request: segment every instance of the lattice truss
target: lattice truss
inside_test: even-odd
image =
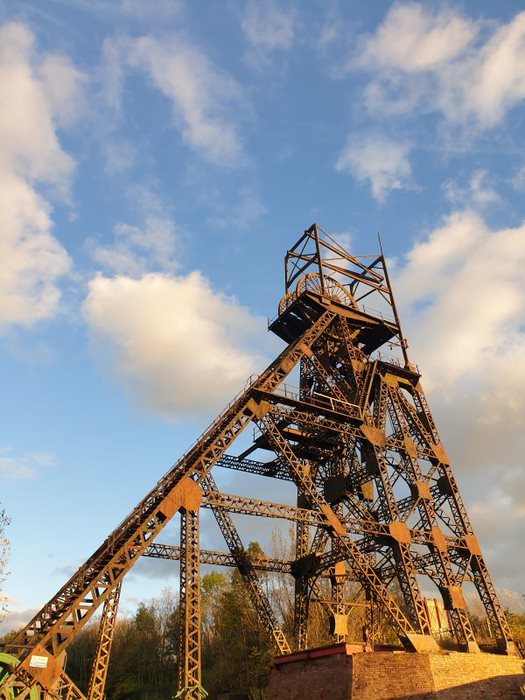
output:
[[[286,255],[286,292],[271,328],[287,345],[277,359],[238,395],[77,572],[5,649],[14,660],[4,668],[1,698],[85,698],[63,669],[64,652],[98,608],[102,609],[98,647],[88,694],[90,700],[103,697],[122,580],[141,556],[181,560],[181,627],[179,657],[179,698],[201,698],[200,564],[236,566],[246,585],[262,625],[278,654],[306,648],[310,600],[323,598],[318,586],[321,576],[331,581],[332,599],[323,601],[330,613],[331,630],[336,640],[345,640],[345,621],[355,601],[345,599],[345,582],[352,581],[373,620],[374,610],[388,620],[406,649],[418,652],[437,649],[421,589],[426,580],[435,584],[449,612],[453,634],[461,650],[478,651],[463,592],[465,582],[474,583],[501,652],[516,653],[511,634],[422,389],[419,372],[409,360],[383,255],[361,258],[352,257],[314,223]],[[283,519],[295,523],[295,559],[288,560],[248,555],[231,514]],[[298,492],[295,506],[220,492],[212,472],[217,466],[292,483]],[[260,573],[269,571],[295,577],[294,631],[289,639],[261,584]],[[228,547],[226,553],[199,549],[199,511],[211,508]],[[157,543],[158,536],[175,515],[181,520],[181,546]],[[231,448],[238,435],[251,424],[256,428],[252,445],[239,456]],[[283,382],[293,372],[299,376],[299,387],[293,390]]]

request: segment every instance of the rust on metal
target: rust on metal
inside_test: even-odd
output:
[[[383,253],[358,257],[351,255],[316,224],[307,229],[285,256],[285,292],[269,328],[287,344],[284,349],[260,376],[253,378],[71,578],[7,646],[6,651],[18,658],[0,689],[0,697],[24,697],[36,684],[47,697],[81,700],[85,697],[68,677],[61,664],[66,649],[98,609],[102,608],[97,651],[90,683],[89,700],[102,699],[122,582],[141,556],[179,560],[181,623],[178,697],[190,700],[202,698],[200,563],[237,567],[275,654],[302,658],[308,646],[308,624],[312,602],[319,601],[329,613],[333,642],[347,642],[347,619],[358,604],[366,607],[366,645],[376,639],[379,619],[387,619],[407,650],[427,652],[438,648],[420,581],[434,587],[448,612],[452,634],[461,650],[479,651],[462,589],[466,581],[475,585],[500,651],[513,655],[516,647],[423,390],[418,367],[410,361]],[[231,514],[283,519],[295,527],[295,557],[293,561],[248,554]],[[293,483],[297,492],[296,506],[220,492],[213,474],[219,467]],[[261,570],[294,577],[294,632],[289,639],[259,577]],[[225,540],[228,552],[200,549],[200,509],[211,509]],[[180,547],[157,542],[165,526],[177,517],[181,526]],[[255,427],[252,443],[238,455],[232,449],[238,436],[250,425]],[[358,583],[357,599],[346,599],[346,581]],[[300,387],[289,388],[284,381],[297,368]],[[331,585],[331,599],[321,592],[319,577]]]

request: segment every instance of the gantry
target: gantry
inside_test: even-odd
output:
[[[517,654],[508,625],[424,394],[417,366],[410,362],[383,253],[356,258],[314,223],[285,255],[285,293],[269,329],[286,343],[284,350],[259,376],[253,378],[72,577],[9,644],[0,666],[0,698],[86,699],[67,674],[64,657],[68,647],[97,610],[101,609],[97,650],[87,697],[91,700],[103,699],[122,581],[142,555],[180,561],[180,633],[178,698],[202,698],[200,564],[236,566],[277,655],[307,648],[310,604],[317,597],[322,576],[330,582],[332,595],[326,603],[330,616],[330,630],[337,642],[345,639],[353,601],[345,598],[345,582],[355,582],[356,595],[364,596],[372,633],[379,614],[388,620],[405,649],[416,652],[437,650],[421,586],[433,586],[443,600],[459,650],[479,652],[462,589],[467,582],[475,585],[501,653]],[[248,554],[234,520],[235,513],[294,522],[294,559],[286,560]],[[221,492],[212,474],[220,467],[292,483],[297,495],[295,506]],[[294,577],[294,633],[287,635],[261,584],[260,573],[269,571]],[[200,511],[210,508],[224,537],[228,552],[200,550]],[[156,543],[162,531],[173,518],[180,517],[180,546]],[[251,445],[235,456],[231,451],[236,439],[250,424],[256,427]],[[298,388],[290,387],[284,380],[296,376]]]

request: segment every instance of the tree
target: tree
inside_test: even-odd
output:
[[[229,575],[213,572],[204,576],[202,589],[203,609],[203,684],[212,699],[222,692],[246,692],[252,698],[266,698],[266,687],[268,680],[271,657],[270,645],[258,616],[251,603],[249,595],[239,572],[235,570]],[[263,552],[257,543],[251,543],[247,550],[249,555],[256,556]]]
[[[6,527],[10,524],[10,520],[7,515],[4,509],[0,509],[0,618],[1,620],[7,610],[7,600],[5,594],[1,591],[9,572],[7,569],[10,551],[10,542],[6,535],[5,531]]]
[[[107,683],[107,697],[113,700],[123,700],[127,698],[140,698],[144,700],[154,700],[171,697],[175,693],[177,686],[176,650],[179,632],[178,621],[177,597],[173,591],[166,587],[158,598],[153,599],[150,604],[140,603],[136,612],[131,620],[123,620],[118,624]]]

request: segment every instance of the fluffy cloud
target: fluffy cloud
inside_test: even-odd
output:
[[[370,183],[373,195],[378,201],[384,201],[390,190],[408,188],[411,171],[411,166],[408,158],[411,148],[408,143],[394,141],[381,134],[377,133],[350,137],[338,158],[336,165],[338,171],[351,173],[358,181]]]
[[[10,107],[0,112],[0,328],[15,324],[29,325],[56,313],[60,297],[57,281],[70,268],[70,260],[65,250],[52,234],[51,206],[36,190],[38,183],[50,186],[62,197],[66,196],[74,166],[72,159],[61,149],[56,132],[57,127],[69,125],[78,115],[76,105],[81,104],[82,76],[66,58],[56,55],[38,56],[34,46],[34,37],[28,28],[20,24],[7,24],[0,29],[0,102]]]
[[[412,248],[396,285],[414,321],[418,346],[424,357],[426,367],[436,382],[451,384],[464,377],[500,363],[503,358],[516,350],[523,340],[522,334],[514,330],[525,322],[525,293],[523,289],[523,270],[525,263],[525,224],[520,227],[492,231],[478,214],[472,211],[461,211],[447,217],[441,226]],[[439,350],[435,344],[435,337],[440,339]]]
[[[169,270],[179,267],[174,258],[177,234],[172,220],[166,216],[147,215],[143,226],[136,226],[125,223],[119,223],[114,228],[114,243],[110,245],[104,245],[91,239],[87,242],[88,250],[92,258],[105,269],[120,275],[124,274],[136,277],[152,269]]]
[[[445,183],[444,188],[445,193],[449,201],[456,206],[468,206],[475,209],[482,209],[488,206],[501,203],[501,198],[495,189],[491,186],[491,178],[486,170],[480,169],[473,173],[467,186],[462,188],[455,180]]]
[[[120,100],[121,86],[127,68],[145,73],[155,87],[170,100],[173,108],[174,123],[186,143],[208,161],[218,165],[229,166],[237,164],[242,160],[242,146],[235,120],[241,108],[241,90],[235,80],[210,62],[204,52],[181,37],[176,37],[169,41],[147,35],[136,39],[124,38],[117,41],[106,41],[104,49],[106,61],[106,95],[112,106],[117,106]]]
[[[7,609],[6,615],[2,614],[0,617],[0,636],[2,636],[13,630],[18,630],[27,624],[38,611],[36,608],[20,609],[18,606],[19,601],[10,596],[6,595],[2,596],[0,592],[0,603],[4,602]]]
[[[371,113],[392,114],[410,113],[414,110],[439,113],[449,122],[467,124],[481,130],[493,127],[501,121],[510,109],[525,98],[525,13],[519,13],[509,23],[502,25],[464,18],[455,11],[447,8],[434,11],[425,5],[410,3],[393,5],[375,34],[361,37],[352,67],[370,71],[374,76],[366,91],[367,105]]]
[[[117,223],[113,229],[113,241],[105,240],[95,237],[87,239],[85,246],[89,255],[101,269],[112,274],[125,275],[136,278],[151,272],[175,272],[179,266],[177,256],[180,252],[179,242],[182,237],[180,229],[173,220],[168,209],[153,190],[145,186],[133,186],[128,189],[128,198],[133,201],[133,205],[140,218],[139,224]]]
[[[515,498],[511,498],[499,487],[499,469],[490,470],[486,469],[482,474],[479,492],[483,489],[484,493],[479,493],[468,506],[470,516],[492,571],[497,573],[498,585],[508,587],[521,593],[524,583],[522,560],[516,553],[522,550],[525,531],[525,517],[523,493],[521,508]],[[510,601],[507,592],[500,590],[500,599],[504,607],[516,612],[522,612],[522,607],[525,601]],[[492,476],[492,484],[489,483]]]
[[[474,22],[463,18],[446,9],[439,13],[433,14],[421,5],[412,3],[394,5],[374,35],[362,40],[362,52],[359,63],[363,66],[389,67],[412,73],[434,69],[438,66],[453,59],[463,52],[476,36],[478,29]]]
[[[62,246],[51,234],[50,206],[24,179],[5,169],[0,169],[0,328],[5,328],[12,324],[30,325],[39,320],[49,318],[56,313],[60,299],[60,291],[56,281],[70,268],[70,259]]]
[[[422,370],[425,387],[430,390],[432,406],[442,430],[442,434],[470,503],[474,503],[474,522],[491,548],[491,556],[506,577],[505,585],[523,585],[522,572],[508,566],[509,547],[501,545],[511,526],[516,546],[525,536],[525,474],[522,467],[525,442],[523,419],[525,411],[525,290],[523,285],[525,261],[525,224],[514,228],[492,230],[479,214],[471,210],[457,211],[445,218],[441,225],[415,244],[397,273],[395,286],[411,347],[410,354]],[[492,530],[488,517],[495,511],[506,525],[505,534]]]
[[[252,316],[232,299],[216,292],[198,271],[183,277],[176,277],[158,273],[148,274],[136,279],[126,276],[112,278],[100,276],[92,280],[84,307],[85,317],[95,337],[107,343],[113,352],[115,366],[146,406],[169,417],[187,414],[207,414],[218,409],[243,387],[248,376],[263,364],[255,344],[264,332],[264,322]]]

